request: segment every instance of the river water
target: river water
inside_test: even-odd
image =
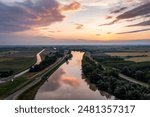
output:
[[[39,89],[35,97],[35,99],[40,100],[54,100],[52,99],[59,100],[80,100],[84,99],[87,100],[87,99],[91,100],[91,99],[95,100],[99,100],[114,99],[114,96],[112,96],[107,93],[100,91],[96,90],[96,87],[93,85],[86,82],[82,76],[82,72],[81,68],[82,58],[84,53],[83,52],[79,52],[73,51],[72,54],[73,55],[72,59],[65,63],[56,70],[48,79]]]

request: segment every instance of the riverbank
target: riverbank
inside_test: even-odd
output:
[[[101,100],[112,99],[111,96],[106,96],[101,93],[97,90],[95,92],[92,88],[91,90],[91,85],[87,84],[87,83],[82,77],[82,60],[84,53],[85,52],[73,51],[70,53],[72,54],[72,58],[65,64],[61,65],[53,74],[48,77],[47,81],[42,84],[36,93],[35,100]]]
[[[18,90],[22,88],[34,80],[32,79],[37,75],[35,74],[40,74],[36,72],[32,73],[29,72],[29,68],[19,73],[14,76],[13,76],[3,79],[0,85],[0,99],[3,99],[10,95],[11,95],[17,91]],[[46,49],[44,49],[37,53],[39,55],[36,59],[40,59],[41,60],[39,57],[40,57],[40,54]],[[31,65],[33,65],[37,64],[36,63],[35,59],[34,60],[34,64]],[[37,61],[41,62],[38,60],[37,60]]]
[[[108,92],[110,94],[114,95],[116,98],[126,100],[135,100],[150,99],[149,94],[150,91],[148,87],[134,83],[131,82],[125,79],[121,78],[120,77],[119,71],[118,71],[115,69],[111,68],[107,68],[103,69],[104,65],[103,67],[100,63],[97,63],[91,59],[90,60],[89,56],[85,55],[83,59],[82,65],[83,71],[83,72],[88,80],[94,84],[95,84],[98,89],[101,90]]]
[[[60,59],[60,62],[49,70],[48,69],[47,73],[44,74],[41,78],[40,82],[38,82],[38,83],[34,85],[30,88],[24,92],[20,95],[18,96],[17,100],[33,100],[34,99],[36,94],[38,90],[47,80],[48,76],[52,75],[65,61],[66,63],[66,57],[64,57],[64,59],[63,57],[61,61]]]

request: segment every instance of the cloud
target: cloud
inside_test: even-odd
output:
[[[107,34],[111,34],[113,32],[107,32]]]
[[[126,8],[127,10],[127,7],[123,7],[118,9],[117,9],[113,11],[111,11],[112,15],[114,13],[119,13],[125,10]]]
[[[112,19],[114,17],[112,16],[107,16],[106,19]]]
[[[118,20],[132,18],[139,16],[141,16],[146,15],[150,13],[150,2],[148,3],[147,3],[143,5],[141,5],[137,7],[122,14],[116,17]]]
[[[79,9],[81,6],[79,2],[77,2],[73,1],[75,2],[70,3],[72,4],[66,5],[60,8],[62,11],[66,11],[75,10]]]
[[[98,26],[104,26],[111,25],[117,22],[119,20],[116,19],[108,23],[105,23]]]
[[[5,4],[1,2],[0,3],[0,32],[15,32],[27,30],[33,28],[31,27],[35,27],[46,26],[56,22],[59,22],[63,20],[65,16],[64,17],[58,9],[59,7],[59,3],[58,3],[54,0],[39,0],[35,2],[33,2],[30,0],[26,0],[23,2],[16,2],[10,5]]]
[[[120,14],[121,15],[119,15],[112,21],[108,23],[103,24],[99,25],[101,26],[111,25],[121,20],[125,20],[134,18],[139,17],[149,17],[150,15],[149,16],[150,12],[150,2],[143,2],[145,3],[132,9]],[[128,7],[124,7],[118,10],[110,12],[112,13],[118,13],[123,10],[127,8]]]
[[[48,32],[52,33],[56,33],[63,32],[59,30],[53,31],[53,30],[49,30]]]
[[[85,26],[82,24],[77,24],[76,22],[75,26],[76,24],[76,29],[81,29]]]
[[[75,10],[79,8],[80,6],[81,5],[77,2],[74,2],[66,6],[59,3],[55,0],[37,0],[33,2],[30,0],[26,0],[23,2],[14,2],[9,4],[1,2],[0,3],[0,33],[17,32],[33,29],[32,28],[42,27],[50,25],[56,22],[60,22],[64,20],[65,16],[62,13],[62,11]],[[61,6],[64,9],[60,9]]]
[[[150,20],[148,21],[146,21],[135,24],[131,25],[126,26],[128,27],[139,26],[150,26]]]
[[[149,31],[150,29],[150,28],[148,28],[146,29],[136,30],[124,32],[116,33],[117,34],[123,34],[136,33],[140,32]]]
[[[96,34],[96,36],[101,36],[101,34]]]

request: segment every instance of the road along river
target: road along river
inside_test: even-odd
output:
[[[12,76],[5,78],[1,79],[0,82],[1,83],[3,83],[9,80],[13,80],[12,81],[16,78],[28,72],[29,72],[30,68],[29,68],[25,70],[13,76]],[[36,54],[36,61],[35,65],[41,64],[40,63],[42,60],[40,54],[44,51],[46,50],[44,49],[42,50]],[[33,66],[34,66],[34,65],[33,64]]]
[[[82,75],[81,65],[82,63],[83,52],[79,52],[73,51],[72,54],[73,56],[71,60],[68,61],[70,62],[65,63],[56,70],[48,79],[39,89],[35,97],[35,99],[42,100],[54,100],[52,99],[61,100],[65,100],[72,99],[70,100],[77,99],[86,99],[84,100],[90,99],[88,100],[92,99],[96,100],[115,99],[115,97],[110,95],[107,93],[100,91],[96,90],[95,86],[90,84],[85,81]]]

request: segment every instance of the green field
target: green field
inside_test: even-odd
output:
[[[14,74],[24,70],[26,69],[35,63],[35,58],[32,57],[28,58],[30,57],[26,58],[6,58],[2,57],[1,59],[0,57],[0,70],[3,70],[1,71],[6,70],[13,70],[14,72]]]
[[[11,75],[14,75],[28,68],[33,65],[36,61],[36,53],[41,50],[40,49],[24,48],[19,48],[15,47],[17,48],[1,48],[0,51],[0,73],[4,74],[1,76],[3,77],[7,77]]]
[[[12,58],[10,58],[0,57],[0,62],[9,61],[14,59]]]
[[[37,72],[33,73],[30,72],[26,73],[23,75],[17,78],[12,82],[10,81],[3,83],[0,84],[0,99],[2,99],[7,96],[9,95],[20,88],[22,86],[30,82],[30,80],[31,82],[33,77],[36,73],[37,75]]]
[[[11,94],[11,93],[15,88],[19,86],[26,81],[28,80],[24,78],[18,78],[14,80],[14,82],[9,81],[5,83],[0,84],[0,99],[1,99],[10,94]]]

